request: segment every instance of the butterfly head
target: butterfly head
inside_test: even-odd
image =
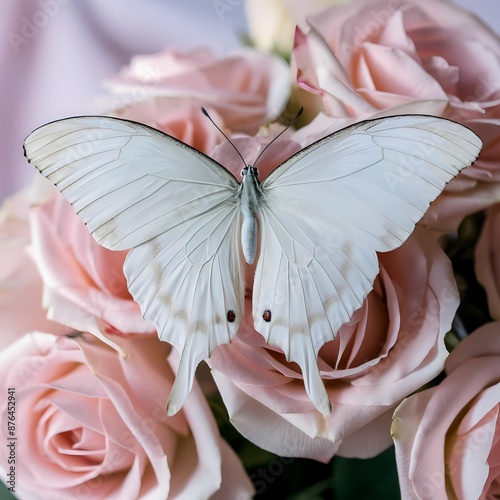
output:
[[[248,175],[258,178],[259,174],[259,173],[258,169],[250,165],[248,165],[241,171],[241,175],[243,178]]]
[[[253,166],[246,164],[245,160],[239,150],[229,138],[223,131],[214,121],[210,116],[204,107],[200,107],[202,112],[212,123],[226,139],[228,142],[234,149],[242,161],[245,166],[241,172],[243,180],[248,177],[253,177],[257,181],[257,185],[259,184],[258,179],[259,172],[257,168]],[[265,146],[255,160],[254,165],[258,162],[268,148],[283,134],[296,122],[303,112],[303,107],[301,107],[294,119],[275,137]]]

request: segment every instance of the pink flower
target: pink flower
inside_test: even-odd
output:
[[[497,498],[500,494],[499,456],[500,402],[500,323],[489,323],[475,331],[455,348],[446,362],[445,369],[447,376],[440,385],[419,393],[406,399],[395,411],[392,432],[395,443],[399,477],[403,499],[472,498],[476,499]]]
[[[4,348],[23,334],[34,329],[57,332],[63,332],[65,328],[47,319],[45,310],[42,303],[42,297],[43,283],[39,272],[30,254],[29,249],[31,240],[29,218],[29,192],[25,190],[13,195],[5,200],[0,210],[0,261],[2,265],[0,269],[0,322],[0,347]]]
[[[363,119],[382,114],[420,113],[442,116],[461,122],[474,130],[484,142],[484,149],[478,161],[449,184],[443,195],[434,203],[423,222],[439,230],[455,229],[464,216],[487,207],[500,198],[498,158],[500,150],[500,45],[498,37],[476,18],[448,2],[431,0],[361,0],[334,7],[308,19],[314,29],[307,34],[298,31],[295,39],[294,60],[300,87],[321,97],[326,112],[331,116]]]
[[[111,114],[116,117],[135,121],[149,125],[170,135],[204,153],[209,155],[217,145],[225,140],[223,136],[201,111],[199,102],[183,99],[170,99],[153,98],[130,103],[127,105],[111,110]],[[222,124],[222,120],[216,110],[209,107],[209,114],[216,123]]]
[[[181,413],[172,418],[166,417],[165,406],[174,375],[166,360],[171,348],[151,335],[118,340],[124,357],[92,336],[80,336],[74,339],[38,333],[25,336],[0,354],[0,384],[4,395],[0,408],[4,442],[2,449],[1,474],[3,482],[12,480],[7,458],[14,456],[16,460],[14,479],[16,494],[25,499],[84,498],[113,498],[120,499],[143,498],[208,498],[214,494],[224,498],[249,498],[252,492],[252,487],[238,459],[219,435],[216,424],[199,388],[195,386]],[[11,396],[10,410],[15,407],[15,427],[11,428],[16,441],[9,440],[7,394]]]
[[[481,234],[476,246],[475,255],[475,269],[478,280],[485,288],[487,296],[489,313],[496,320],[500,320],[500,218],[500,205],[496,204],[491,208],[484,223]]]
[[[199,151],[209,155],[217,145],[226,140],[223,136],[201,111],[200,104],[196,102],[183,99],[153,99],[139,103],[113,110],[113,115],[123,119],[131,120],[149,125],[188,144]],[[217,123],[223,122],[216,110],[210,109],[210,117]]]
[[[225,126],[234,132],[256,133],[261,125],[277,117],[286,104],[290,90],[290,76],[288,66],[279,58],[250,50],[245,50],[218,60],[207,48],[187,53],[180,53],[170,50],[152,55],[135,56],[128,67],[123,70],[120,75],[108,82],[108,86],[119,100],[110,108],[118,109],[124,106],[130,108],[135,106],[155,108],[156,122],[162,123],[161,113],[169,109],[173,102],[192,101],[198,108],[202,105],[217,112],[223,120]]]
[[[326,418],[317,411],[305,392],[301,371],[295,363],[287,363],[281,350],[268,345],[253,328],[250,298],[246,305],[246,321],[232,344],[219,347],[213,354],[209,362],[233,424],[248,439],[263,448],[283,456],[302,456],[326,462],[335,454],[365,458],[376,455],[391,445],[390,426],[392,412],[402,399],[432,379],[441,371],[447,354],[443,339],[450,326],[458,304],[458,296],[450,263],[440,248],[423,229],[418,229],[403,246],[392,252],[380,255],[381,271],[373,290],[351,320],[341,328],[336,339],[324,345],[319,354],[319,365],[332,407],[332,413]]]
[[[252,43],[257,47],[265,51],[274,51],[278,53],[288,55],[292,48],[295,25],[303,26],[308,15],[318,12],[335,3],[339,3],[343,0],[313,0],[306,2],[298,0],[245,0],[245,9]]]
[[[119,333],[151,333],[155,329],[142,318],[139,306],[134,302],[128,291],[126,280],[122,268],[127,252],[110,251],[98,245],[89,233],[83,222],[78,218],[69,204],[61,195],[56,194],[51,201],[31,208],[32,254],[43,280],[45,305],[48,309],[48,317],[73,329],[90,332],[109,342],[109,335],[114,340]]]

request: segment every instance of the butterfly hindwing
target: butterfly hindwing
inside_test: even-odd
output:
[[[313,225],[285,209],[263,207],[261,214],[261,255],[257,265],[253,295],[253,315],[255,328],[262,334],[268,343],[279,346],[284,352],[288,360],[297,362],[302,370],[306,389],[315,406],[325,415],[330,412],[329,401],[322,382],[317,364],[317,352],[326,342],[333,340],[340,326],[349,320],[353,312],[361,306],[378,272],[378,263],[375,252],[348,239],[335,227]],[[270,311],[271,321],[265,321],[264,311]]]
[[[50,123],[34,131],[25,141],[25,155],[61,192],[71,203],[98,243],[108,248],[116,250],[131,248],[124,267],[131,294],[141,306],[144,317],[155,325],[161,339],[174,345],[181,354],[179,371],[169,402],[169,413],[175,413],[182,405],[191,387],[196,366],[220,344],[229,342],[237,332],[243,313],[243,289],[238,248],[239,212],[235,196],[240,183],[219,164],[184,143],[142,124],[105,117],[76,117]]]
[[[244,308],[244,285],[241,276],[239,251],[237,246],[239,223],[239,207],[235,204],[231,206],[224,206],[184,222],[164,232],[155,238],[132,249],[127,257],[124,268],[130,292],[140,302],[144,317],[151,321],[157,328],[160,339],[174,345],[181,354],[181,358],[173,389],[169,400],[168,413],[173,415],[180,409],[192,385],[196,366],[204,359],[208,358],[218,345],[229,343],[238,331]]]
[[[319,141],[299,152],[274,171],[262,184],[263,192],[260,219],[261,241],[253,294],[253,314],[255,327],[269,343],[281,347],[290,361],[296,361],[302,368],[308,395],[319,410],[328,414],[329,402],[316,364],[317,354],[324,343],[334,338],[341,325],[348,321],[372,288],[378,269],[377,251],[388,251],[396,248],[408,238],[418,221],[449,180],[475,160],[481,148],[481,140],[469,129],[448,120],[428,116],[408,115],[361,122]]]

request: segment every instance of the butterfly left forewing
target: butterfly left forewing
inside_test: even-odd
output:
[[[96,116],[83,116],[64,119],[49,123],[33,131],[26,139],[24,145],[26,158],[48,179],[52,182],[73,206],[76,213],[85,223],[89,231],[99,244],[113,250],[129,249],[158,235],[164,229],[179,223],[233,198],[239,184],[233,176],[219,164],[193,148],[155,129],[139,123],[110,117]]]

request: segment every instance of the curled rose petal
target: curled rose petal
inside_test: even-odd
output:
[[[488,303],[488,309],[493,319],[500,320],[500,232],[499,228],[500,220],[500,205],[496,204],[491,208],[484,223],[480,237],[475,250],[475,269],[478,280],[484,287],[486,291]]]
[[[261,125],[277,117],[286,104],[290,91],[290,78],[288,68],[280,58],[250,50],[244,50],[220,59],[214,56],[209,50],[202,49],[183,54],[170,50],[153,55],[135,56],[128,67],[123,70],[121,74],[109,80],[107,86],[117,98],[110,105],[111,110],[130,107],[156,108],[157,121],[161,122],[161,110],[177,102],[189,100],[199,107],[202,105],[215,110],[228,128],[234,132],[256,133]]]
[[[58,193],[51,201],[32,208],[30,215],[30,220],[32,239],[32,254],[44,282],[44,299],[49,318],[77,330],[90,331],[104,340],[118,333],[151,333],[155,329],[142,318],[139,307],[133,300],[127,289],[126,279],[123,273],[123,263],[127,253],[107,250],[96,243],[81,220],[76,216],[70,204]]]
[[[30,195],[29,190],[24,190],[4,200],[3,204],[0,210],[0,261],[5,264],[0,269],[0,287],[2,291],[0,295],[0,331],[1,347],[3,348],[26,332],[35,329],[59,332],[65,332],[66,328],[47,319],[42,300],[43,283],[38,269],[30,254],[29,248],[31,243],[29,215]]]

